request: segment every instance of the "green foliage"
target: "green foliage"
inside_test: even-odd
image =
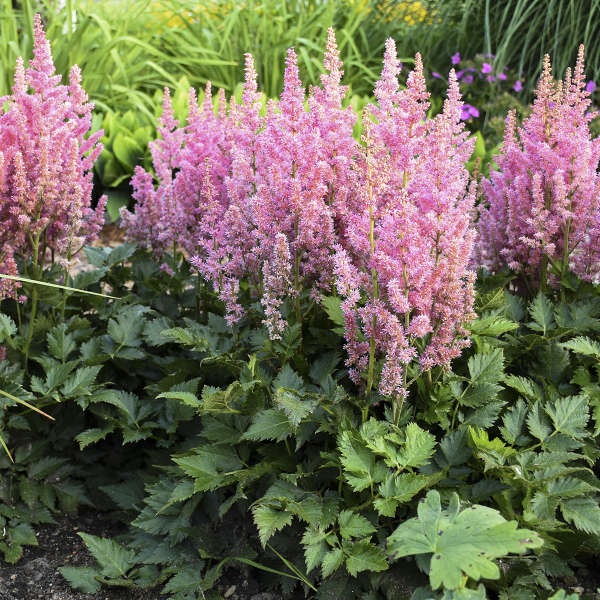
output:
[[[104,585],[130,588],[160,585],[169,599],[188,600],[210,593],[230,565],[250,569],[262,588],[290,597],[302,587],[310,597],[388,600],[400,597],[399,582],[414,591],[414,598],[549,598],[575,565],[588,562],[600,538],[600,481],[595,474],[600,427],[599,332],[600,306],[594,290],[586,286],[560,298],[538,296],[528,303],[503,290],[504,278],[481,278],[471,347],[448,372],[433,370],[430,378],[416,373],[396,426],[388,405],[375,395],[367,401],[348,379],[341,352],[339,301],[331,297],[273,343],[264,333],[260,308],[253,304],[244,320],[232,330],[222,318],[222,307],[208,289],[198,288],[180,255],[166,257],[176,274],[168,275],[147,255],[129,244],[112,249],[86,248],[90,270],[76,279],[77,287],[100,294],[110,290],[110,299],[52,288],[43,296],[27,362],[22,354],[31,304],[2,303],[0,334],[8,356],[0,365],[0,432],[15,460],[0,459],[0,524],[7,532],[0,545],[6,561],[18,561],[24,545],[35,544],[34,526],[83,503],[114,512],[128,527],[118,541],[81,534],[97,565],[83,568],[66,566],[60,571],[77,590],[94,594]],[[57,425],[32,410],[28,406],[54,417]],[[47,281],[61,276],[50,268]]]
[[[427,555],[430,582],[433,589],[442,588],[452,590],[463,588],[467,577],[475,581],[482,579],[500,579],[500,570],[493,561],[510,553],[524,553],[530,548],[539,548],[544,543],[534,531],[517,529],[517,522],[507,522],[498,511],[484,506],[474,505],[461,510],[458,495],[454,494],[447,509],[442,511],[439,492],[431,491],[419,504],[417,517],[402,523],[388,539],[387,551],[394,559],[411,555]]]

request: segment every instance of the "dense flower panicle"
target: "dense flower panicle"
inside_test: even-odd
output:
[[[446,367],[467,344],[465,325],[472,317],[474,275],[468,268],[474,237],[470,218],[475,198],[475,188],[468,189],[468,172],[463,165],[472,152],[473,145],[460,119],[462,107],[456,76],[451,72],[448,96],[442,114],[427,120],[428,100],[421,59],[417,56],[405,90],[400,91],[397,81],[399,67],[393,42],[388,40],[382,78],[376,85],[377,106],[369,107],[363,119],[365,132],[363,166],[365,176],[363,209],[353,214],[348,225],[348,248],[342,252],[338,247],[335,265],[337,289],[344,302],[349,372],[356,383],[361,384],[371,355],[382,361],[379,390],[385,396],[402,397],[406,392],[407,365],[415,360],[423,370],[439,365]]]
[[[322,87],[312,86],[308,100],[308,104],[321,140],[321,150],[329,186],[327,202],[332,209],[336,228],[343,241],[345,234],[345,226],[349,215],[356,210],[360,195],[355,192],[358,188],[359,174],[355,167],[356,159],[359,153],[359,146],[352,133],[357,118],[351,106],[343,107],[343,103],[348,91],[347,86],[341,85],[343,72],[333,28],[329,28],[327,44],[324,59],[325,74],[321,75]]]
[[[480,208],[477,260],[483,266],[493,271],[507,267],[525,276],[533,288],[545,281],[549,266],[553,265],[564,272],[568,268],[584,279],[595,280],[600,272],[600,181],[597,170],[600,158],[600,139],[591,139],[589,124],[594,116],[589,110],[590,102],[584,72],[583,47],[580,47],[574,72],[567,71],[564,81],[556,82],[552,76],[550,61],[546,55],[530,117],[517,129],[514,111],[507,116],[502,152],[496,159],[499,168],[483,181],[484,203]]]
[[[405,395],[407,366],[410,362],[423,369],[447,365],[466,344],[464,324],[472,318],[473,274],[468,268],[473,241],[471,221],[476,188],[467,191],[468,174],[464,166],[473,149],[461,121],[462,107],[456,76],[451,73],[449,94],[441,115],[427,120],[428,98],[420,55],[403,91],[398,84],[399,63],[393,41],[388,39],[382,76],[376,87],[377,106],[369,106],[363,117],[363,145],[352,138],[356,115],[343,104],[348,89],[340,83],[343,72],[333,30],[329,30],[321,85],[310,89],[307,97],[299,77],[296,54],[292,48],[287,54],[283,93],[278,101],[270,100],[263,114],[252,57],[246,56],[246,75],[241,104],[220,102],[216,115],[206,99],[204,112],[197,109],[193,95],[181,152],[177,144],[178,170],[171,187],[173,199],[194,222],[185,231],[194,248],[191,263],[225,302],[228,323],[235,323],[244,314],[239,295],[242,286],[262,303],[270,338],[280,338],[288,324],[281,313],[286,300],[295,303],[296,320],[301,319],[300,298],[307,293],[315,302],[334,285],[342,299],[350,375],[360,385],[366,371],[372,372],[374,358],[381,365],[379,387],[381,394],[397,397]],[[155,192],[150,174],[137,173],[137,186],[144,196]]]
[[[133,197],[137,202],[134,214],[123,208],[121,214],[123,224],[131,238],[137,240],[141,245],[153,250],[157,254],[161,254],[172,249],[173,245],[178,243],[185,233],[187,213],[184,209],[184,205],[174,193],[174,170],[180,166],[182,149],[185,138],[185,131],[174,116],[169,90],[165,87],[163,99],[163,111],[159,121],[158,131],[161,137],[149,144],[158,185],[155,188],[153,175],[137,165],[131,183],[133,190]]]
[[[17,59],[12,94],[0,99],[0,103],[6,103],[6,109],[0,116],[0,248],[0,268],[6,273],[17,274],[15,257],[32,258],[36,263],[45,260],[41,250],[48,250],[58,257],[67,259],[85,244],[93,240],[102,226],[105,197],[101,198],[95,211],[91,209],[92,167],[102,148],[98,141],[104,132],[100,131],[85,139],[91,125],[92,104],[81,86],[81,74],[78,66],[72,68],[68,85],[62,85],[60,75],[56,75],[49,44],[45,36],[40,17],[35,15],[34,57],[26,69],[21,58]],[[16,286],[1,282],[0,295],[13,294]],[[32,256],[35,246],[40,251],[38,256]]]

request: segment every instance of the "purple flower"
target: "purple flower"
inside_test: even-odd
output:
[[[458,52],[451,57],[451,61],[453,65],[455,65],[459,63],[461,59],[460,53]]]
[[[595,92],[597,88],[597,84],[592,80],[590,80],[587,84],[585,88],[587,92],[591,93]]]
[[[484,75],[485,74],[491,73],[492,69],[492,67],[489,63],[485,62],[482,65],[481,71]]]
[[[474,117],[476,118],[480,115],[479,111],[476,107],[466,103],[463,103],[461,110],[461,120],[466,121],[464,120],[469,120]]]
[[[496,77],[492,75],[488,75],[486,79],[487,79],[487,81],[491,83],[496,81]]]
[[[441,75],[440,74],[436,72],[432,72],[432,75],[434,78],[441,79]]]
[[[520,92],[523,88],[523,86],[520,80],[517,80],[514,85],[512,89],[516,92]]]
[[[470,75],[466,75],[463,80],[463,83],[467,84],[471,84],[472,83],[474,79],[473,75],[469,74]]]
[[[468,70],[469,72],[474,73],[476,69],[473,67],[469,67]]]
[[[497,76],[498,79],[504,81],[508,78],[507,77],[505,73],[499,73]]]
[[[461,79],[464,73],[464,70],[461,70],[456,73],[457,79]]]

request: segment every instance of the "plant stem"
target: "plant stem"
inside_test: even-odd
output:
[[[32,294],[32,307],[28,333],[24,349],[24,367],[26,373],[27,371],[30,346],[32,339],[38,303],[38,288],[34,284]],[[33,246],[33,268],[32,279],[38,279],[38,267],[40,234],[39,231],[36,235]]]

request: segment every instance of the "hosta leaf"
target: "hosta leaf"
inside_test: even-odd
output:
[[[265,547],[267,542],[273,534],[282,529],[291,523],[293,515],[290,513],[274,509],[268,506],[258,506],[253,508],[253,514],[255,523],[259,531],[259,535],[262,546]]]
[[[372,525],[370,521],[361,515],[355,513],[350,510],[343,510],[338,517],[338,522],[340,530],[340,534],[344,539],[357,538],[362,538],[370,535],[376,531],[376,528]]]
[[[378,572],[386,570],[388,566],[385,555],[382,549],[374,544],[364,540],[350,544],[348,551],[350,555],[346,560],[346,567],[349,573],[355,578],[359,572],[366,571],[371,571]]]
[[[110,539],[106,539],[81,532],[77,533],[82,539],[90,552],[98,562],[102,570],[102,574],[107,577],[112,578],[124,577],[126,574],[134,565],[136,557],[133,551],[125,548],[119,544]]]
[[[564,518],[578,529],[587,533],[596,535],[600,534],[600,508],[597,501],[591,497],[575,497],[561,502],[560,507]]]
[[[73,588],[87,594],[94,594],[99,591],[101,587],[101,583],[98,581],[99,573],[96,569],[89,567],[73,567],[66,566],[58,568],[60,572]]]
[[[476,505],[460,511],[458,507],[458,496],[454,498],[452,507],[442,511],[439,492],[431,490],[418,506],[418,518],[409,519],[400,525],[388,539],[387,549],[390,556],[395,559],[404,556],[426,554],[431,554],[429,574],[431,585],[435,590],[441,587],[452,590],[462,587],[463,572],[476,581],[482,578],[498,579],[500,575],[499,567],[492,561],[510,553],[523,553],[529,549],[541,546],[543,542],[535,532],[516,528],[518,523],[505,521],[498,511],[487,507]]]

